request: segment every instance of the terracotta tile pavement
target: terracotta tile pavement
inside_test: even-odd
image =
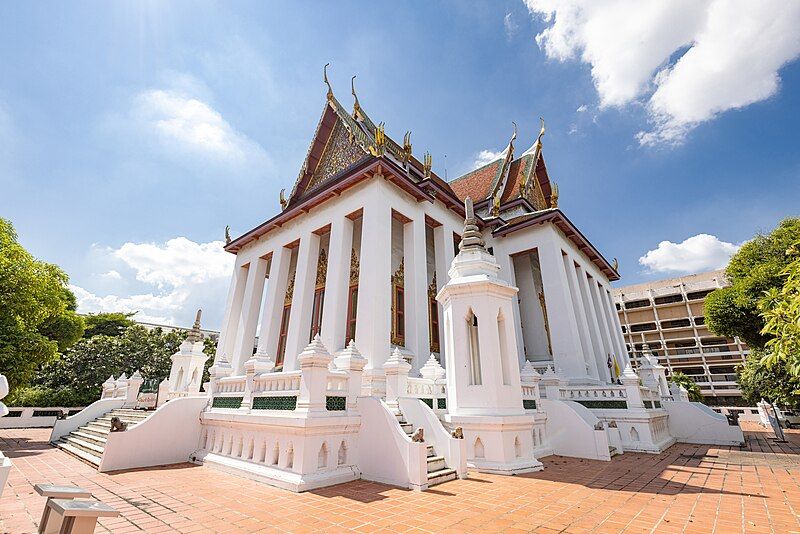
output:
[[[510,477],[471,473],[469,479],[447,482],[421,494],[363,480],[302,494],[294,494],[208,468],[186,464],[104,474],[46,443],[49,429],[0,430],[0,447],[15,464],[0,504],[0,533],[34,533],[45,501],[34,492],[31,484],[45,482],[79,485],[92,491],[95,497],[121,511],[122,517],[102,520],[98,532],[130,533],[153,532],[381,532],[646,532],[671,533],[800,532],[800,431],[789,431],[789,444],[778,444],[767,438],[771,435],[754,425],[746,427],[747,445],[744,449],[677,444],[661,455],[627,453],[609,463],[552,456],[544,459],[545,471],[529,475]]]

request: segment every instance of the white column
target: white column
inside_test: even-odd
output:
[[[522,297],[520,290],[513,299],[512,304],[513,320],[518,352],[517,357],[520,370],[525,363],[525,344],[523,334],[520,307],[520,300]],[[519,288],[516,278],[516,274],[512,257],[502,248],[495,244],[494,248],[495,258],[500,267],[499,277],[515,287]]]
[[[592,299],[590,284],[586,271],[578,265],[576,274],[578,279],[578,283],[583,303],[592,343],[594,359],[599,378],[604,382],[609,382],[608,368],[606,362],[606,352],[603,345],[602,336],[595,308]]]
[[[253,352],[256,329],[258,321],[266,274],[267,262],[266,258],[261,257],[251,261],[248,269],[247,282],[244,293],[236,338],[234,345],[232,365],[234,376],[244,373],[244,363],[252,356]]]
[[[292,371],[297,369],[297,357],[309,343],[316,275],[320,245],[320,236],[310,232],[307,236],[301,237],[295,274],[295,282],[290,313],[290,319],[287,334],[287,341],[284,358],[284,371]]]
[[[586,377],[586,371],[581,348],[577,323],[573,312],[567,277],[564,268],[561,249],[557,242],[543,243],[538,251],[539,255],[542,281],[551,335],[554,363],[556,367],[562,369],[565,375],[574,378]]]
[[[612,370],[607,367],[608,355],[616,352],[614,346],[612,339],[612,331],[607,319],[606,315],[603,311],[604,302],[600,296],[600,288],[596,281],[589,282],[590,294],[599,322],[601,333],[601,337],[603,341],[605,362],[606,375],[610,382]]]
[[[448,225],[444,223],[433,229],[434,240],[435,264],[437,283],[437,293],[449,280],[448,272],[455,256],[453,244],[453,231]],[[444,311],[442,305],[437,303],[439,307],[439,328],[440,354],[444,353]],[[441,364],[446,365],[444,357],[440,357]]]
[[[261,323],[259,341],[259,349],[269,355],[275,362],[280,329],[280,325],[286,289],[288,284],[289,270],[292,250],[285,247],[280,246],[272,252],[269,268],[269,275]]]
[[[347,302],[349,286],[349,277],[353,232],[353,221],[346,217],[342,217],[333,220],[331,224],[330,238],[328,250],[328,262],[325,286],[325,293],[322,318],[321,337],[324,345],[333,353],[345,347],[345,334],[347,314]]]
[[[562,258],[569,285],[569,289],[571,296],[573,305],[572,309],[578,326],[582,350],[582,356],[586,366],[584,374],[588,374],[591,378],[598,378],[597,366],[595,361],[594,352],[589,331],[587,316],[580,293],[580,285],[578,280],[574,261],[570,255],[563,255]]]
[[[363,356],[368,360],[367,371],[380,370],[382,375],[382,367],[389,357],[391,318],[391,210],[388,205],[374,200],[363,207],[363,214],[356,327],[356,343]]]
[[[412,220],[403,226],[404,265],[405,314],[406,322],[406,348],[414,353],[414,369],[419,369],[428,358],[430,352],[429,331],[429,318],[427,288],[426,229],[424,214],[420,213]]]
[[[248,266],[239,266],[234,268],[231,290],[229,295],[230,303],[226,314],[227,318],[221,333],[220,341],[218,343],[217,355],[215,358],[215,363],[219,358],[220,352],[225,355],[226,361],[231,362],[234,354],[234,347],[237,334],[248,273]]]
[[[616,352],[620,359],[620,365],[623,369],[630,364],[630,358],[625,346],[620,322],[614,306],[613,300],[608,289],[601,285],[600,292],[604,304],[603,308],[609,319],[610,323],[613,327],[612,340],[615,346]]]

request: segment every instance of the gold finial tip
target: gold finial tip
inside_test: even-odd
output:
[[[326,63],[323,70],[323,80],[326,85],[328,89],[327,92],[327,96],[328,100],[332,99],[333,97],[333,93],[332,88],[327,76],[327,69],[330,65],[330,63]]]

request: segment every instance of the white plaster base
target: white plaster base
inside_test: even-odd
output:
[[[195,463],[205,465],[232,474],[295,492],[302,492],[352,481],[362,477],[356,466],[342,466],[323,471],[307,474],[300,474],[274,467],[267,466],[214,453],[202,452],[196,456]]]
[[[6,457],[0,451],[0,497],[2,496],[3,492],[12,467],[12,463],[10,459]]]
[[[534,456],[533,431],[535,421],[533,415],[496,416],[482,415],[449,415],[444,416],[449,425],[462,428],[467,446],[467,466],[482,472],[506,475],[520,474],[542,470],[544,465]],[[475,447],[479,438],[483,447],[483,456],[476,454]],[[520,454],[516,454],[515,440],[519,440]]]
[[[609,410],[591,409],[592,413],[599,419],[608,422],[616,422],[621,438],[623,451],[640,452],[660,454],[678,441],[669,433],[668,415],[665,409],[651,410]],[[639,439],[632,439],[635,434]]]

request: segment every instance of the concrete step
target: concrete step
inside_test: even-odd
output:
[[[73,446],[84,450],[87,452],[94,454],[101,457],[105,447],[91,441],[75,436],[73,432],[65,438],[66,442]]]
[[[405,424],[400,424],[401,427],[405,433],[409,435],[413,434],[414,430],[413,425],[409,423],[403,423]]]
[[[429,456],[427,459],[427,470],[428,474],[437,472],[442,470],[446,468],[445,458],[441,456]]]
[[[110,429],[111,425],[111,421],[109,417],[109,419],[98,419],[90,423],[96,426],[105,428]],[[136,421],[120,419],[124,422],[128,423],[128,428],[134,426],[141,421]]]
[[[436,485],[447,481],[454,480],[457,476],[455,469],[444,468],[438,471],[428,473],[428,486]]]
[[[118,412],[112,411],[109,415],[120,417],[121,419],[138,420],[142,420],[146,419],[149,415],[149,413],[141,412],[135,413],[137,412]]]
[[[89,424],[82,426],[79,430],[96,436],[106,438],[110,431],[110,427],[105,427],[97,426],[90,422]]]
[[[95,468],[99,466],[101,459],[101,457],[83,450],[68,443],[63,438],[55,445],[62,450],[93,466]]]
[[[107,441],[106,437],[93,434],[85,432],[82,428],[69,434],[72,436],[74,436],[89,442],[95,443],[99,446],[104,447]]]
[[[427,445],[427,457],[429,458],[435,456],[435,452],[433,446],[431,445]]]

